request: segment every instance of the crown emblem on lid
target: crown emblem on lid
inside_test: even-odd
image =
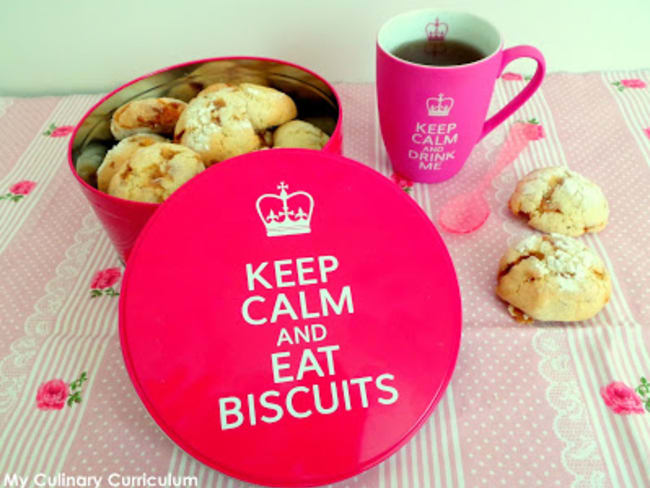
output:
[[[280,194],[264,194],[259,197],[256,202],[256,206],[258,214],[266,228],[267,236],[279,236],[311,233],[310,223],[313,211],[314,203],[313,199],[310,194],[303,191],[299,191],[287,194],[288,185],[282,182],[276,187],[280,190]]]
[[[429,116],[447,116],[452,108],[454,104],[453,98],[449,97],[445,97],[441,92],[437,97],[431,97],[426,100],[427,111]]]
[[[448,23],[440,22],[437,17],[434,22],[428,23],[425,28],[426,35],[429,41],[444,41],[449,29]]]

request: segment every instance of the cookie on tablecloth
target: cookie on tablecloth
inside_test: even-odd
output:
[[[521,321],[530,318],[542,321],[554,321],[569,322],[589,319],[598,313],[608,301],[611,293],[611,283],[609,275],[600,258],[580,241],[574,238],[556,234],[547,235],[535,234],[525,239],[513,248],[509,249],[500,260],[496,292],[499,297],[511,305],[509,312]]]
[[[113,135],[116,139],[120,140],[137,133],[153,133],[172,136],[177,121],[187,104],[183,101],[171,98],[146,98],[132,101],[118,108],[113,114],[110,128]]]
[[[171,143],[160,142],[137,150],[123,167],[111,179],[108,189],[108,193],[117,197],[141,202],[160,203],[167,199],[171,194],[183,184],[205,169],[204,165],[199,155],[187,147]]]
[[[531,227],[547,232],[576,236],[589,232],[598,232],[606,226],[609,215],[608,203],[600,187],[580,174],[563,167],[549,167],[533,171],[520,180],[509,202],[509,206],[514,215],[525,217]]]

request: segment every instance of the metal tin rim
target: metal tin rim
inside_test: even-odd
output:
[[[69,140],[67,153],[68,167],[79,184],[92,193],[100,194],[109,200],[118,202],[124,200],[100,191],[82,179],[77,172],[73,158],[73,147],[78,131],[88,117],[101,105],[117,93],[130,86],[149,77],[175,69],[196,64],[218,61],[239,60],[268,61],[289,66],[305,72],[321,81],[330,89],[336,100],[339,115],[333,132],[330,137],[330,141],[334,139],[341,134],[343,114],[340,96],[331,83],[313,71],[296,64],[282,60],[271,58],[252,56],[227,56],[199,59],[185,62],[165,67],[143,75],[129,81],[108,93],[92,106],[82,117],[76,125]],[[129,203],[142,208],[157,208],[162,204],[133,201],[129,200]]]

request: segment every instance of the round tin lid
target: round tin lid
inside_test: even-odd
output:
[[[360,163],[324,152],[293,149],[249,153],[211,167],[178,190],[152,217],[136,244],[127,267],[120,304],[120,335],[126,365],[137,392],[151,415],[169,437],[193,457],[226,474],[261,485],[313,486],[345,479],[381,462],[407,441],[426,420],[443,393],[455,365],[461,333],[461,303],[454,268],[441,238],[423,211],[405,192],[385,177]]]

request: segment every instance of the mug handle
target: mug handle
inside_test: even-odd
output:
[[[501,76],[502,72],[509,63],[519,58],[525,57],[534,59],[537,63],[537,68],[533,77],[523,90],[519,93],[500,110],[485,122],[479,140],[480,140],[488,134],[524,104],[534,93],[540,86],[545,74],[546,67],[545,60],[541,52],[535,47],[526,45],[522,45],[506,49],[503,52],[501,64],[497,77]]]

